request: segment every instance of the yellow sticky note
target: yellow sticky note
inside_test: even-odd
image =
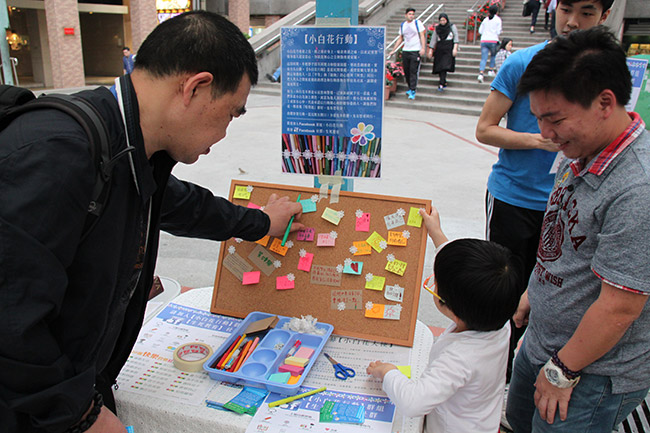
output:
[[[384,317],[384,304],[373,304],[372,308],[370,309],[366,309],[365,312],[365,317],[383,319]]]
[[[385,282],[385,277],[375,276],[373,276],[372,280],[366,282],[365,288],[368,289],[380,291],[383,290]]]
[[[396,259],[391,262],[388,262],[385,269],[386,270],[393,273],[403,276],[406,269],[407,263]]]
[[[400,246],[407,246],[407,241],[408,241],[402,234],[402,232],[398,231],[389,231],[388,234],[388,239],[387,244],[389,245]]]
[[[380,253],[385,249],[380,246],[381,242],[386,242],[386,240],[380,235],[375,231],[368,237],[366,241],[376,252]]]
[[[288,246],[283,246],[281,245],[282,241],[278,238],[274,238],[269,249],[270,251],[274,252],[283,256],[285,256],[288,250]]]
[[[407,225],[417,227],[421,227],[422,221],[422,217],[419,213],[419,208],[417,208],[411,207],[409,213],[407,224]]]
[[[235,189],[233,197],[235,199],[242,199],[249,200],[251,196],[251,191],[249,191],[248,186],[235,186]]]
[[[322,215],[322,218],[332,223],[333,224],[338,225],[341,219],[339,215],[338,211],[332,209],[328,207],[326,207]]]
[[[411,377],[411,366],[396,366],[398,370],[408,378],[410,379]]]
[[[354,255],[370,255],[371,253],[371,246],[365,241],[360,241],[356,242],[353,242],[353,246],[356,247],[357,251]]]
[[[255,243],[259,244],[263,246],[267,246],[271,236],[267,235],[257,241]]]

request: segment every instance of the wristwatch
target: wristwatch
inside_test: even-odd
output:
[[[580,375],[572,379],[567,378],[562,369],[553,363],[552,359],[549,359],[547,363],[543,366],[543,370],[546,378],[553,386],[564,389],[568,388],[572,388],[576,386],[580,379]]]

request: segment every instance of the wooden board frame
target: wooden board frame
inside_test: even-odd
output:
[[[396,231],[408,230],[411,235],[406,246],[389,246],[380,253],[373,250],[370,255],[353,256],[349,249],[353,241],[365,240],[375,231],[387,240],[388,231],[383,217],[404,208],[406,223],[411,208],[425,208],[428,212],[432,208],[430,200],[341,191],[338,203],[330,204],[330,197],[318,201],[316,212],[303,214],[299,222],[316,229],[315,239],[311,242],[297,241],[295,231],[287,238],[294,243],[284,257],[275,253],[270,254],[283,264],[268,277],[262,271],[260,283],[252,285],[244,285],[222,264],[231,247],[252,266],[254,272],[260,270],[247,256],[259,244],[233,239],[222,242],[217,265],[211,308],[211,312],[242,318],[254,310],[287,316],[311,315],[321,322],[333,324],[335,334],[412,347],[416,322],[426,246],[427,233],[423,224],[420,228],[404,224],[391,230]],[[300,193],[303,200],[319,194],[319,190],[315,188],[236,180],[232,180],[229,197],[232,202],[245,206],[250,202],[263,207],[272,193],[288,197],[294,202]],[[310,284],[310,273],[296,269],[301,247],[314,254],[314,265],[337,266],[347,258],[364,263],[361,275],[343,274],[340,287]],[[365,306],[368,301],[378,304],[394,305],[399,303],[384,298],[384,291],[365,289],[365,275],[369,272],[376,276],[386,277],[386,285],[399,285],[405,289],[400,320],[365,318]],[[342,311],[332,308],[332,290],[360,290],[363,298],[361,309],[346,309]],[[407,262],[403,277],[385,270],[388,254],[393,254],[396,259]],[[356,209],[371,214],[369,232],[355,231]],[[328,233],[334,230],[338,234],[335,247],[316,247],[317,233]],[[276,290],[276,277],[289,274],[295,274],[295,288],[290,290]],[[326,207],[346,213],[337,226],[320,217]],[[235,186],[253,186],[250,200],[233,199]]]

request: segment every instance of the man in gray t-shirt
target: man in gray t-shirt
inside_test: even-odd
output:
[[[646,221],[650,211],[650,136],[638,114],[624,111],[632,87],[624,53],[612,34],[601,26],[556,39],[533,58],[519,84],[519,92],[530,94],[530,109],[539,121],[542,136],[553,140],[568,159],[560,165],[545,213],[535,267],[514,319],[517,325],[529,320],[527,335],[515,363],[507,404],[507,418],[515,431],[611,432],[646,395],[650,386],[650,304],[645,303],[650,292],[650,229]]]

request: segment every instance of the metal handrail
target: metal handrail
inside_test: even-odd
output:
[[[426,19],[422,20],[423,25],[431,18],[441,9],[444,7],[444,3],[438,6]],[[423,11],[416,19],[418,20],[428,12],[435,4],[433,3]],[[386,47],[387,52],[393,44],[398,40],[400,36],[398,34]],[[401,46],[405,43],[403,42],[396,48],[396,52]],[[390,59],[390,55],[386,55],[386,59]],[[426,25],[425,28],[426,30]]]
[[[281,32],[278,32],[269,39],[254,50],[255,54],[257,55],[264,50],[275,43],[279,40],[281,36]],[[314,9],[302,18],[296,22],[292,24],[292,26],[301,25],[306,22],[314,18],[316,13]]]
[[[372,15],[375,9],[386,2],[386,0],[379,0],[376,2],[366,10],[366,11],[368,15]]]
[[[10,61],[12,70],[12,75],[14,80],[14,84],[15,86],[19,86],[19,81],[16,67],[18,63],[18,59],[14,57],[9,57]],[[7,83],[4,83],[4,75],[2,71],[3,68],[1,62],[0,65],[0,81],[3,85]]]

